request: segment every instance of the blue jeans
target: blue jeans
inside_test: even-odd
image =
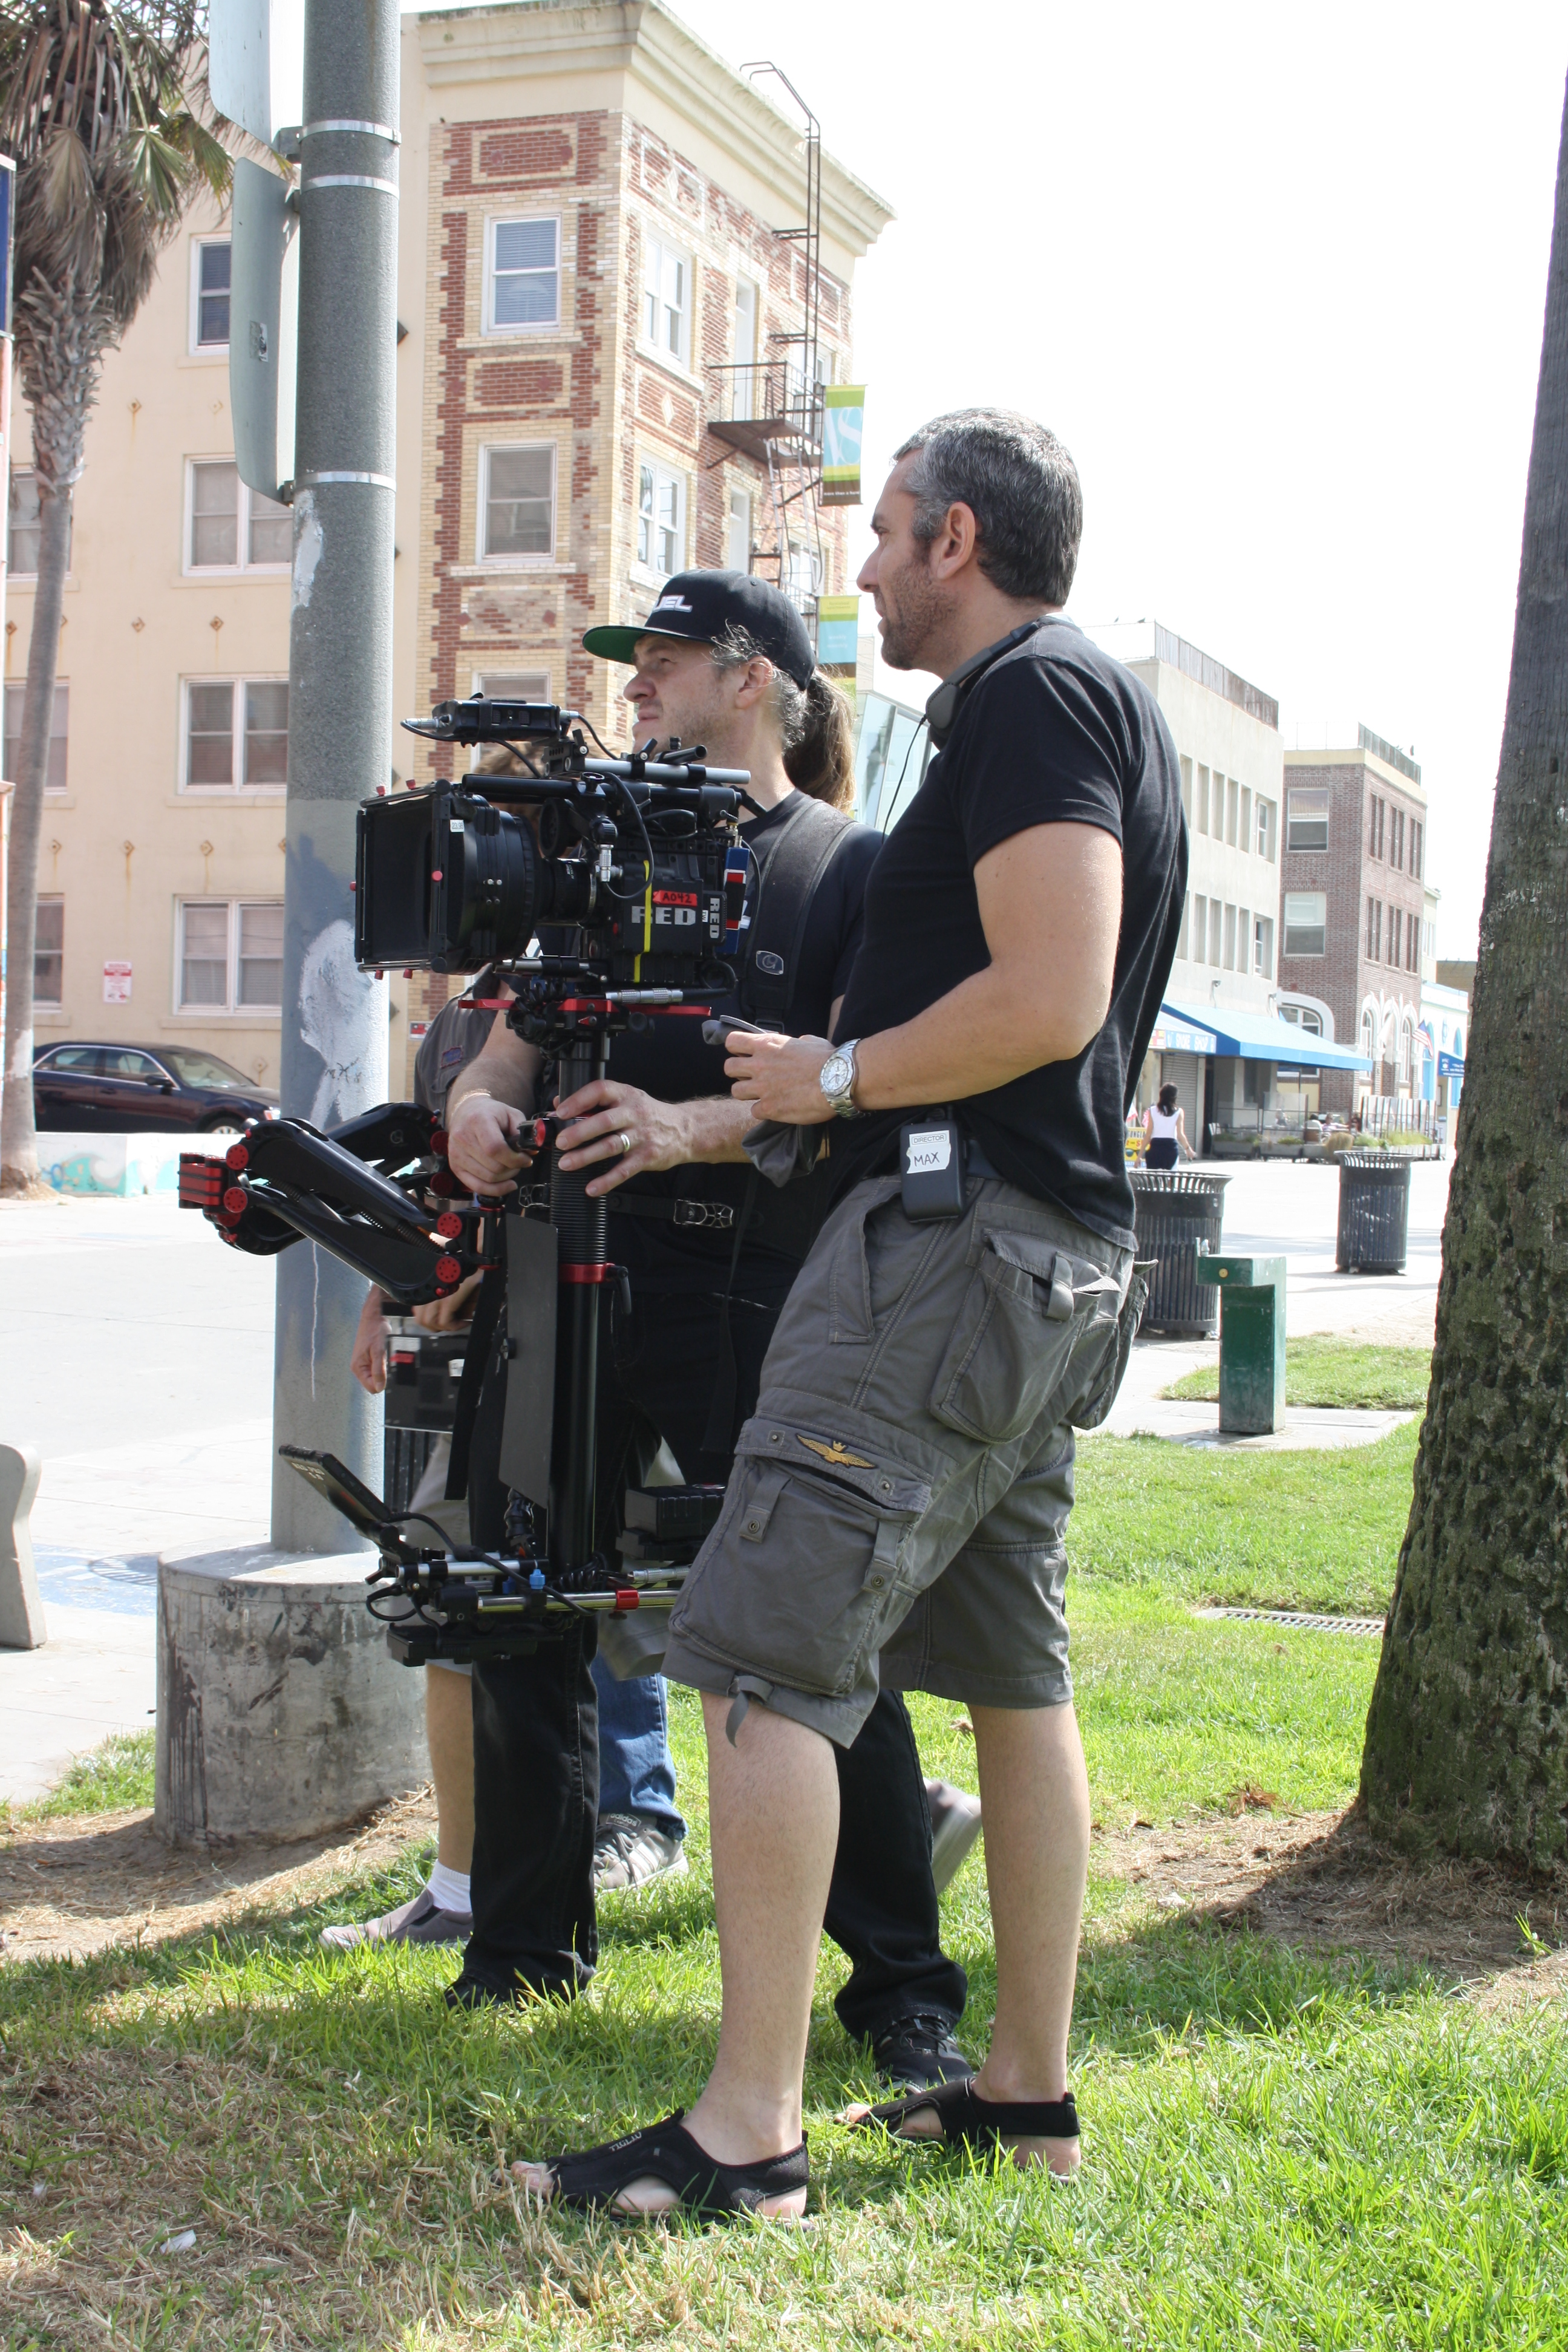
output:
[[[641,1815],[668,1837],[683,1840],[688,1826],[675,1805],[676,1776],[668,1739],[667,1685],[661,1675],[618,1680],[597,1656],[591,1669],[598,1702],[599,1777],[599,1814]]]

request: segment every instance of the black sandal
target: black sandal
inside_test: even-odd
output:
[[[881,2127],[905,2146],[921,2146],[922,2137],[900,2136],[898,2126],[925,2107],[933,2110],[942,2125],[942,2140],[977,2150],[991,2150],[1002,2144],[1004,2137],[1079,2138],[1079,2122],[1071,2092],[1058,2101],[1003,2103],[985,2100],[974,2092],[971,2079],[964,2079],[934,2085],[874,2106],[857,2121],[856,2128]]]
[[[807,2146],[804,2134],[798,2147],[776,2157],[744,2165],[727,2165],[708,2154],[682,2126],[683,2110],[677,2110],[661,2122],[592,2149],[546,2160],[557,2186],[552,2203],[584,2211],[610,2203],[635,2180],[655,2178],[675,2190],[680,2208],[711,2218],[756,2211],[767,2199],[809,2186]],[[655,2217],[626,2212],[626,2218],[641,2219]]]

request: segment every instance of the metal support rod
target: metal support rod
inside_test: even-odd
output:
[[[580,1568],[594,1550],[596,1475],[597,1360],[604,1280],[573,1280],[577,1271],[598,1275],[607,1260],[607,1214],[605,1198],[589,1198],[585,1187],[593,1170],[563,1172],[557,1159],[552,1169],[551,1218],[559,1234],[560,1299],[557,1328],[557,1378],[554,1421],[555,1447],[549,1515],[549,1550],[552,1568],[560,1575]],[[563,1053],[560,1066],[560,1096],[563,1100],[606,1072],[608,1038],[602,1034]]]
[[[352,892],[355,804],[388,784],[391,771],[399,17],[394,0],[306,0],[300,218],[287,850],[280,1089],[284,1111],[328,1127],[384,1099],[387,1076],[387,991],[354,969]],[[348,1364],[365,1282],[314,1244],[283,1253],[278,1263],[273,1440],[329,1449],[379,1491],[383,1409],[353,1381]],[[337,1513],[274,1455],[272,1541],[294,1552],[341,1552],[344,1528]]]

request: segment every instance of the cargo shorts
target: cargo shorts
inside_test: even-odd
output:
[[[883,1682],[979,1705],[1040,1708],[1069,1699],[1064,1538],[1073,1496],[1074,1427],[1096,1421],[1126,1357],[1118,1328],[1132,1255],[998,1178],[971,1178],[963,1215],[914,1223],[904,1214],[897,1176],[857,1185],[827,1220],[791,1292],[763,1366],[758,1410],[742,1430],[723,1506],[672,1613],[665,1674],[701,1691],[761,1701],[847,1747],[866,1721]]]

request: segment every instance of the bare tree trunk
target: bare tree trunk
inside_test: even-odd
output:
[[[7,882],[7,956],[4,1090],[0,1097],[0,1192],[24,1189],[39,1176],[31,1076],[34,1038],[34,977],[38,860],[74,491],[69,480],[62,490],[46,490],[40,466],[40,548],[12,817]]]
[[[1565,110],[1511,666],[1469,1038],[1463,1126],[1450,1188],[1431,1387],[1409,1520],[1367,1727],[1361,1785],[1373,1828],[1407,1844],[1546,1863],[1568,1853],[1568,113]]]

